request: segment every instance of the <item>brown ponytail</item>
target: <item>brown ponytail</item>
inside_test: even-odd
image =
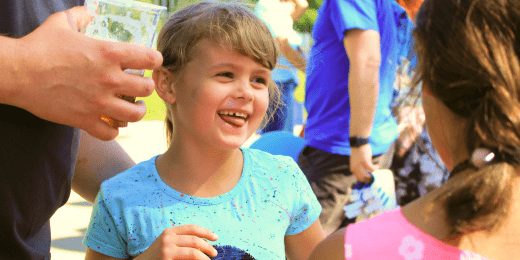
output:
[[[461,172],[461,178],[453,187],[439,198],[446,208],[447,220],[451,227],[451,234],[456,235],[481,229],[494,230],[506,215],[509,208],[512,191],[511,181],[515,174],[516,161],[510,159],[518,157],[517,151],[520,146],[520,114],[519,89],[520,80],[519,41],[520,5],[517,0],[426,0],[417,15],[417,26],[414,31],[418,58],[418,67],[415,82],[421,82],[454,113],[467,119],[467,148],[470,152],[480,147],[486,147],[494,150],[505,159],[495,160],[480,168],[471,168]]]

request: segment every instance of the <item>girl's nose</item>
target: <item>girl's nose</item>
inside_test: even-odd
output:
[[[241,81],[237,81],[236,92],[234,93],[236,93],[235,97],[238,99],[243,99],[247,101],[251,101],[254,100],[253,85],[252,87],[251,82],[248,81],[250,80],[239,80]]]

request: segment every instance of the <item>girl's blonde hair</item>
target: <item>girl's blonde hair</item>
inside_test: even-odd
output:
[[[250,10],[239,3],[203,1],[186,7],[174,13],[165,24],[158,37],[157,48],[163,55],[163,67],[173,74],[179,73],[190,60],[193,47],[201,40],[206,39],[216,43],[223,47],[231,49],[249,57],[263,66],[271,70],[275,68],[279,52],[273,37],[265,24]],[[269,93],[269,105],[267,113],[262,122],[262,127],[266,124],[280,103],[280,91],[277,85],[271,80],[268,87]],[[167,115],[165,120],[168,146],[171,142],[173,123],[171,119],[171,110],[167,108]]]

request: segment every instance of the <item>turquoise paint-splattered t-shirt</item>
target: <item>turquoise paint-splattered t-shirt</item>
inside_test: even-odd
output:
[[[247,252],[257,259],[285,259],[284,235],[298,234],[306,229],[317,220],[321,212],[321,207],[303,174],[292,158],[284,156],[276,156],[254,149],[241,148],[244,156],[244,164],[241,178],[234,188],[221,196],[210,198],[199,198],[180,193],[170,187],[163,182],[156,171],[155,162],[156,157],[141,163],[126,171],[104,182],[95,202],[86,236],[83,241],[84,245],[106,255],[118,258],[134,257],[145,251],[166,228],[188,224],[194,224],[209,229],[219,236],[218,240],[210,244],[223,246],[230,245]]]

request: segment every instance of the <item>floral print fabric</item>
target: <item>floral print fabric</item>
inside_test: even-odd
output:
[[[401,212],[401,208],[385,212],[371,219],[348,226],[345,235],[345,260],[352,260],[362,259],[367,260],[373,259],[420,260],[458,259],[463,260],[491,260],[475,253],[459,250],[458,248],[447,245],[423,232],[408,222]]]
[[[423,196],[430,191],[439,187],[446,182],[449,176],[449,172],[437,153],[432,144],[426,129],[424,128],[417,141],[412,144],[402,157],[397,155],[394,156],[391,169],[394,173],[394,177],[396,186],[396,197],[398,205],[403,206],[416,199]]]

